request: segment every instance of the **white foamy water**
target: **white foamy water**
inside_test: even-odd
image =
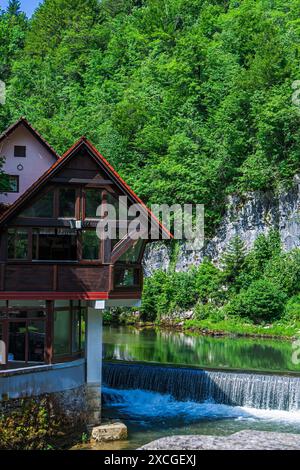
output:
[[[206,419],[212,420],[217,419],[229,419],[237,421],[259,422],[278,423],[285,425],[289,424],[300,428],[300,410],[291,411],[268,409],[260,409],[243,406],[232,406],[216,403],[212,400],[207,400],[203,403],[199,403],[192,401],[180,401],[176,400],[170,395],[154,392],[134,389],[128,390],[115,389],[107,387],[103,387],[104,402],[110,407],[117,407],[134,419],[171,419],[176,418],[189,423]]]

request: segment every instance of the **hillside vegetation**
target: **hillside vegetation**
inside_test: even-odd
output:
[[[300,24],[299,20],[300,0],[101,0],[45,0],[29,22],[18,9],[18,0],[11,0],[9,11],[0,15],[0,78],[6,82],[8,91],[7,104],[0,107],[0,128],[4,127],[21,115],[25,115],[60,153],[82,135],[87,135],[147,203],[205,203],[208,228],[220,219],[225,193],[278,187],[282,181],[288,182],[300,166],[300,119],[297,107],[292,105],[292,82],[300,78]]]
[[[11,0],[8,9],[0,13],[0,77],[7,85],[7,103],[0,107],[0,125],[2,129],[24,114],[60,153],[82,135],[88,136],[146,203],[205,203],[207,235],[211,233],[221,217],[226,194],[278,188],[291,183],[293,175],[300,170],[300,112],[296,102],[292,104],[293,83],[300,78],[300,0],[74,0],[45,0],[30,20],[20,11],[18,0]],[[282,254],[275,234],[269,239],[258,239],[253,251],[246,256],[238,239],[234,241],[220,270],[207,261],[199,268],[186,273],[160,272],[146,281],[143,309],[144,319],[159,320],[162,313],[193,307],[197,321],[216,320],[244,319],[257,325],[288,318],[294,329],[298,325],[300,304],[300,256],[298,251]]]

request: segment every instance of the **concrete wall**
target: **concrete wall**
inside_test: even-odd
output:
[[[3,170],[7,174],[19,176],[19,193],[0,193],[0,203],[11,204],[35,182],[56,160],[52,154],[39,142],[25,126],[20,125],[16,130],[0,143],[0,157],[5,159]],[[25,158],[21,157],[14,157],[14,145],[26,146],[27,153]],[[17,168],[22,164],[23,170]]]
[[[62,364],[57,364],[49,366],[41,366],[0,372],[0,401],[21,398],[30,397],[57,392],[61,392],[78,388],[85,384],[85,363],[84,358],[73,362]]]

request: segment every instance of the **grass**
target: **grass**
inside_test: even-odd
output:
[[[186,320],[183,325],[183,329],[188,330],[206,330],[207,333],[215,333],[234,334],[242,336],[246,336],[287,337],[291,338],[300,335],[300,323],[287,323],[281,320],[270,325],[256,325],[252,323],[244,321],[238,318],[230,318],[230,319],[215,321],[211,319],[199,320]]]

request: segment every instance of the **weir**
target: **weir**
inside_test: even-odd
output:
[[[103,366],[103,384],[108,387],[116,389],[136,389],[156,392],[172,395],[176,400],[183,401],[189,400],[202,403],[207,400],[212,400],[216,403],[234,406],[242,406],[261,409],[268,409],[294,411],[300,409],[300,377],[293,377],[289,376],[219,371],[210,371],[177,367],[145,365],[141,364],[122,364],[105,362]]]

